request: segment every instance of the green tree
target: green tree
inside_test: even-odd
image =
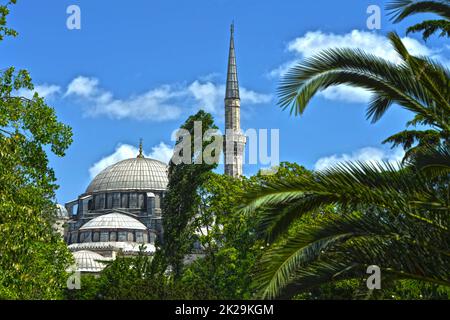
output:
[[[204,184],[199,188],[200,202],[199,211],[194,220],[194,229],[198,243],[201,247],[202,258],[198,258],[190,264],[183,274],[182,280],[197,299],[249,299],[254,296],[255,290],[253,283],[253,267],[256,261],[261,255],[265,246],[264,242],[258,241],[255,214],[247,215],[240,210],[244,197],[248,191],[257,186],[262,186],[282,177],[286,179],[303,175],[310,175],[311,173],[297,164],[283,162],[269,175],[260,172],[250,178],[243,177],[239,179],[211,172]]]
[[[242,196],[249,183],[247,179],[239,179],[217,173],[209,173],[207,178],[198,191],[200,198],[200,203],[198,212],[195,216],[192,224],[197,244],[201,249],[201,257],[193,261],[187,268],[183,274],[182,282],[195,294],[196,299],[247,299],[251,297],[251,275],[250,270],[254,263],[256,255],[259,250],[255,247],[255,240],[253,222],[237,210],[242,201]]]
[[[16,95],[17,91],[21,89],[33,90],[33,85],[27,70],[16,71],[11,67],[0,72],[0,257],[0,298],[9,299],[51,299],[61,297],[67,276],[65,270],[72,259],[61,237],[53,231],[52,225],[56,215],[56,208],[54,204],[54,192],[56,188],[54,171],[48,166],[48,159],[45,151],[48,147],[55,155],[64,156],[64,152],[71,142],[71,128],[57,121],[54,111],[36,92],[30,100]],[[6,5],[0,7],[0,39],[9,35],[15,36],[16,32],[6,27],[6,16],[9,12],[8,6],[16,1],[11,1]]]
[[[181,156],[185,152],[191,152],[187,157],[191,163],[179,163],[175,164],[172,160],[169,164],[169,181],[167,191],[163,201],[163,209],[164,215],[163,224],[164,236],[163,234],[162,253],[176,278],[182,274],[184,256],[191,251],[194,241],[191,222],[194,216],[197,214],[200,202],[200,198],[198,194],[198,189],[205,181],[208,175],[217,165],[216,163],[208,164],[203,161],[196,163],[198,159],[201,155],[194,149],[198,142],[202,148],[201,153],[209,143],[206,139],[203,142],[203,136],[208,129],[216,129],[212,115],[201,110],[194,115],[190,116],[180,128],[188,132],[189,136],[180,136],[176,144],[175,148],[187,142],[191,149],[180,151]],[[194,136],[194,130],[195,122],[202,124],[202,136]]]
[[[386,7],[392,17],[393,22],[397,23],[402,21],[406,18],[413,15],[423,13],[433,13],[438,15],[443,19],[427,20],[412,26],[407,29],[407,33],[422,32],[423,39],[426,40],[432,35],[437,32],[440,32],[439,37],[450,37],[450,1],[446,0],[422,0],[418,1],[414,0],[393,0]]]
[[[179,299],[192,299],[191,293],[184,288],[180,282],[175,282],[173,277],[162,270],[163,262],[160,255],[155,256],[148,256],[141,250],[137,256],[125,256],[119,253],[114,261],[110,261],[104,269],[99,275],[81,275],[81,290],[66,290],[66,298],[76,300],[156,300]]]

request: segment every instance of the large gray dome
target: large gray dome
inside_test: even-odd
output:
[[[168,183],[168,176],[167,165],[160,161],[148,158],[139,157],[135,158],[127,159],[119,162],[106,168],[95,177],[87,188],[86,193],[127,190],[165,190]]]

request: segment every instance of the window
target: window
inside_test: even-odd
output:
[[[142,231],[136,231],[136,242],[140,243],[144,242],[142,241],[144,240]]]
[[[160,208],[161,206],[160,200],[160,196],[159,194],[155,194],[154,205],[155,208]]]
[[[94,207],[94,203],[92,199],[91,198],[88,202],[88,210],[92,210],[96,209]]]
[[[133,242],[134,240],[134,236],[133,232],[128,232],[128,239],[127,239],[129,242]]]
[[[145,232],[143,235],[143,241],[144,243],[148,243],[149,242],[148,239],[148,234]]]
[[[91,232],[83,232],[81,235],[80,243],[81,242],[91,242]]]
[[[113,193],[112,196],[113,200],[112,198],[112,208],[119,208],[120,206],[120,202],[121,198],[120,197],[120,193]]]
[[[139,194],[138,197],[138,207],[141,209],[145,209],[145,207],[144,194]]]
[[[137,208],[137,194],[135,193],[130,193],[129,206],[131,208]]]
[[[118,232],[118,241],[123,242],[125,242],[127,239],[127,232],[123,231],[119,231],[121,232]]]
[[[100,241],[103,242],[108,242],[109,240],[109,233],[107,232],[101,232],[100,235]]]
[[[117,233],[115,232],[110,232],[110,241],[117,241]]]
[[[113,194],[107,194],[106,209],[111,209],[112,207],[113,198]]]
[[[95,209],[104,209],[105,201],[105,194],[97,194],[99,195],[95,195],[94,199],[95,205]]]
[[[77,236],[79,235],[75,232],[71,234],[71,243],[76,243],[78,242],[77,239],[78,241]]]
[[[99,232],[94,232],[93,235],[93,242],[98,242],[99,240]]]
[[[127,208],[129,207],[128,198],[128,193],[122,193],[121,198],[121,207],[123,208]]]

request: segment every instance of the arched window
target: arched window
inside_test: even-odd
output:
[[[80,242],[91,242],[91,232],[82,232],[80,236]]]
[[[93,210],[95,209],[93,200],[91,198],[88,202],[88,210]]]
[[[113,199],[113,194],[109,193],[108,195],[107,193],[106,204],[106,209],[112,209]]]
[[[71,234],[71,237],[70,242],[73,243],[78,243],[78,234],[79,233],[75,232]]]
[[[128,197],[128,193],[122,193],[121,196],[121,207],[124,208],[128,208],[129,206]]]
[[[112,202],[112,208],[119,208],[120,206],[121,196],[120,198],[120,193],[113,193],[112,196],[113,197]]]
[[[95,195],[94,199],[95,205],[95,209],[104,209],[105,207],[105,194],[102,193],[102,194]]]
[[[127,241],[127,232],[125,231],[119,231],[118,234],[118,241],[123,242]]]
[[[137,208],[138,201],[137,197],[137,193],[130,193],[129,206],[131,208]]]
[[[103,242],[108,242],[109,240],[109,232],[105,231],[104,231],[100,233],[100,241]]]
[[[143,209],[145,209],[145,207],[144,194],[140,193],[138,196],[138,208]]]
[[[136,242],[141,243],[143,243],[144,242],[143,233],[142,231],[136,231]]]

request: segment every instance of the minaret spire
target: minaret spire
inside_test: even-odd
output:
[[[242,176],[243,170],[243,155],[246,142],[246,137],[242,134],[240,126],[240,100],[235,51],[234,40],[234,21],[230,28],[230,40],[228,62],[227,76],[225,98],[225,134],[224,138],[225,174],[230,176],[237,177]]]
[[[229,49],[228,68],[227,72],[226,93],[225,98],[227,99],[231,98],[235,98],[239,99],[239,87],[237,73],[236,59],[234,43],[234,21],[230,27],[230,42]]]

